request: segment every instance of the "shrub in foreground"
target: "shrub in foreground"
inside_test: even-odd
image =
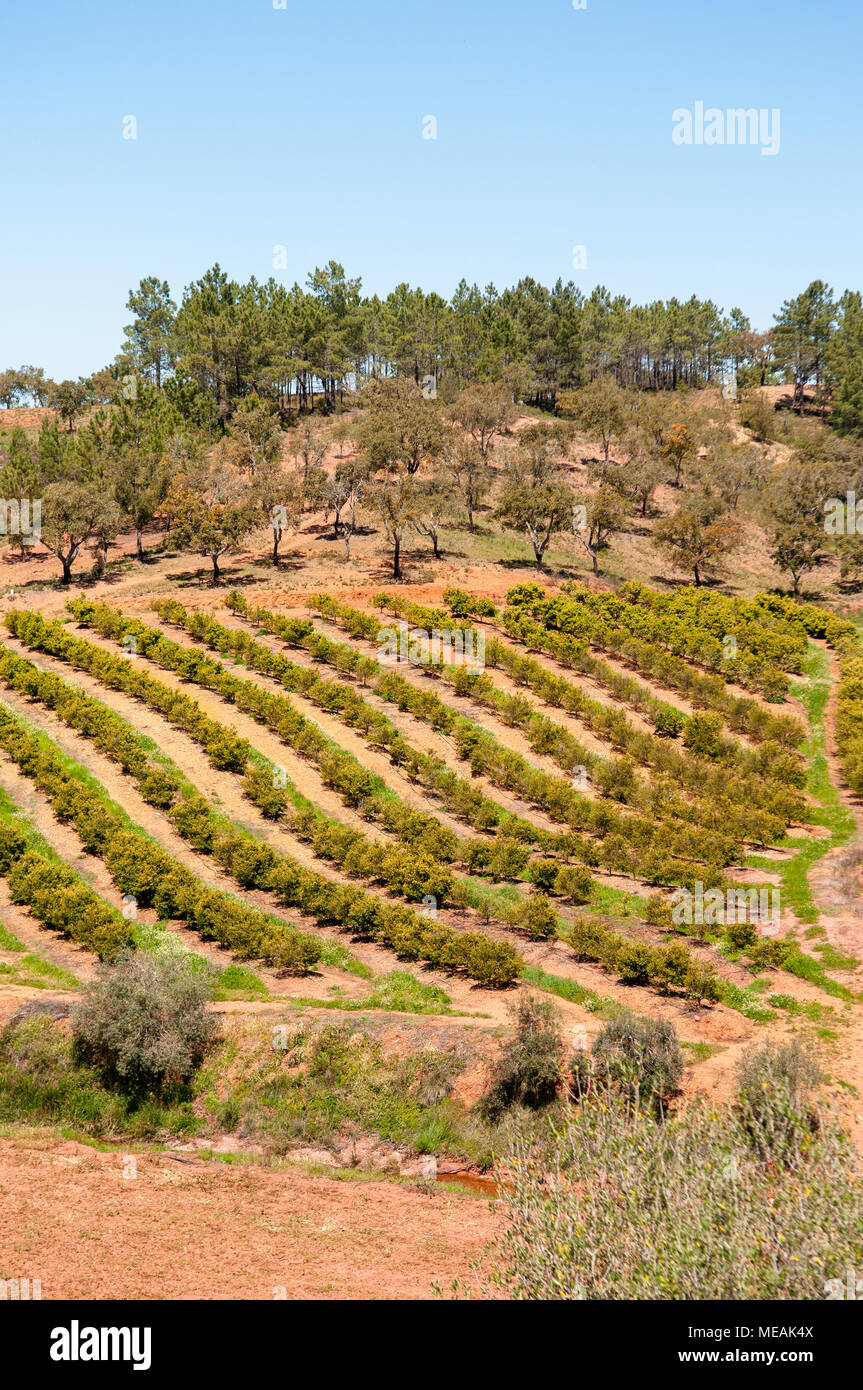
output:
[[[698,1101],[662,1123],[617,1101],[597,1096],[586,1099],[540,1141],[517,1143],[507,1163],[509,1181],[501,1190],[500,1209],[509,1224],[498,1244],[496,1267],[479,1281],[483,1295],[536,1300],[822,1300],[829,1280],[845,1281],[848,1269],[859,1269],[863,1260],[863,1176],[854,1146],[838,1127],[825,1120],[815,1136],[796,1143],[794,1171],[755,1154],[736,1110]]]
[[[159,959],[142,952],[123,954],[114,964],[102,967],[96,979],[85,987],[83,997],[71,1018],[77,1058],[95,1067],[109,1084],[128,1093],[143,1094],[177,1090],[187,1083],[217,1036],[217,1020],[206,1008],[210,990],[207,981],[181,957]]]
[[[562,1081],[562,1041],[557,1011],[549,1000],[526,994],[519,999],[515,1012],[516,1034],[506,1045],[494,1068],[489,1085],[479,1104],[480,1113],[491,1122],[497,1121],[506,1110],[516,1105],[537,1109],[553,1101],[558,1095]]]
[[[579,1058],[572,1071],[576,1090],[600,1089],[618,1093],[637,1110],[644,1107],[662,1111],[679,1088],[683,1072],[683,1056],[675,1028],[667,1021],[624,1015],[605,1024],[595,1039],[589,1059]]]
[[[801,1147],[811,1142],[818,1123],[813,1093],[821,1076],[821,1069],[812,1051],[795,1038],[784,1043],[769,1041],[760,1048],[746,1051],[738,1063],[736,1077],[736,1095],[743,1131],[758,1156],[789,1164],[795,1161]]]

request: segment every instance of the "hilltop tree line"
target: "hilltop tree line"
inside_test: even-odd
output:
[[[552,410],[560,392],[579,388],[600,375],[644,391],[711,386],[734,378],[738,387],[787,381],[793,386],[793,408],[803,410],[805,386],[813,384],[820,407],[833,406],[836,425],[854,434],[863,430],[863,303],[858,291],[846,290],[839,298],[819,279],[781,306],[771,330],[759,333],[737,306],[726,314],[711,301],[673,299],[640,305],[599,285],[588,296],[573,283],[558,280],[550,290],[528,276],[504,291],[461,281],[451,299],[401,283],[385,298],[363,296],[361,279],[348,277],[340,264],[332,261],[289,289],[274,278],[242,284],[229,278],[218,263],[185,289],[178,308],[167,282],[148,276],[130,295],[126,305],[133,317],[114,363],[84,380],[51,382],[40,367],[26,366],[0,373],[0,405],[54,405],[69,426],[87,405],[107,403],[140,378],[158,387],[176,373],[195,382],[227,419],[242,398],[254,394],[278,401],[282,409],[309,410],[317,397],[330,409],[346,390],[358,390],[370,380],[396,376],[448,394],[478,382],[507,382],[517,400]]]
[[[830,550],[840,551],[843,579],[863,571],[863,546],[852,528],[832,543],[824,531],[825,502],[858,485],[863,412],[863,317],[859,295],[846,293],[838,303],[820,281],[784,306],[770,335],[753,334],[736,309],[726,321],[708,304],[635,307],[598,290],[587,300],[572,285],[547,291],[530,280],[503,294],[461,286],[450,303],[402,286],[385,300],[367,299],[333,262],[309,277],[308,289],[230,283],[217,266],[187,291],[178,310],[166,283],[147,279],[128,297],[133,319],[116,362],[90,380],[53,387],[36,367],[20,369],[18,392],[56,404],[37,436],[17,428],[0,445],[0,490],[5,498],[42,498],[41,540],[59,559],[67,583],[85,545],[102,575],[119,532],[134,529],[139,560],[145,560],[145,535],[158,519],[174,546],[208,558],[217,583],[222,559],[259,527],[270,527],[272,564],[279,566],[282,543],[309,512],[324,512],[350,559],[352,537],[371,522],[387,542],[396,579],[408,541],[418,537],[436,560],[447,529],[475,530],[481,515],[528,543],[540,570],[555,538],[571,536],[597,574],[612,537],[656,516],[655,495],[661,484],[676,490],[677,506],[657,519],[651,540],[673,568],[700,583],[740,545],[742,512],[755,513],[767,530],[772,558],[796,588]],[[795,435],[790,463],[777,472],[760,446],[776,437],[776,415],[761,393],[744,388],[739,415],[719,393],[688,389],[716,381],[730,364],[739,381],[786,375],[792,408],[803,410],[805,388],[813,382],[819,408],[830,406],[836,431]],[[569,466],[585,437],[597,444],[581,472]],[[538,404],[533,421],[511,429],[524,404]],[[6,539],[31,554],[24,529]]]

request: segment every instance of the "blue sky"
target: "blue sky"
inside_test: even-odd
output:
[[[763,328],[782,301],[819,276],[836,289],[861,288],[860,78],[863,13],[859,0],[689,0],[589,0],[581,11],[568,0],[443,0],[417,5],[404,0],[332,0],[312,5],[291,0],[152,0],[144,5],[43,2],[36,8],[6,7],[0,103],[5,153],[0,231],[0,367],[32,361],[56,377],[83,375],[110,362],[121,343],[128,289],[152,273],[168,280],[178,303],[184,286],[217,260],[231,276],[299,280],[332,257],[382,295],[402,279],[449,296],[461,277],[501,288],[528,274],[546,283],[572,278],[588,292],[598,282],[637,301],[694,294],[741,307]],[[701,100],[706,106],[781,109],[781,148],[773,158],[757,147],[674,145],[671,113]],[[273,271],[273,247],[287,247],[287,270]],[[573,269],[573,246],[586,247],[587,268]],[[437,139],[423,139],[423,117],[438,121]],[[126,116],[137,118],[137,139],[122,139]]]

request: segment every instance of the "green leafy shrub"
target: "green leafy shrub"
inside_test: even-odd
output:
[[[630,1103],[600,1095],[585,1099],[544,1134],[517,1141],[505,1159],[508,1182],[501,1187],[499,1206],[505,1224],[492,1273],[481,1291],[486,1297],[531,1300],[667,1300],[702,1302],[714,1300],[823,1301],[829,1279],[844,1288],[848,1270],[863,1265],[863,1173],[853,1145],[837,1128],[823,1126],[792,1170],[755,1156],[732,1109],[712,1102],[691,1102],[659,1123],[648,1110],[636,1115]]]
[[[675,1028],[667,1021],[624,1015],[605,1024],[594,1040],[590,1057],[592,1075],[595,1084],[621,1092],[638,1109],[646,1106],[662,1111],[678,1090],[683,1072],[683,1055]]]
[[[589,869],[582,865],[566,865],[559,868],[554,881],[553,892],[557,895],[572,903],[581,904],[589,901],[593,891],[593,880]]]
[[[87,985],[71,1019],[77,1057],[96,1068],[109,1084],[134,1095],[181,1089],[188,1082],[218,1035],[218,1021],[206,1008],[209,986],[199,971],[193,970],[182,956],[157,959],[140,952],[124,954],[114,964],[102,967],[95,981]]]
[[[622,981],[629,984],[645,984],[649,982],[654,964],[654,953],[651,947],[644,943],[623,939],[618,951],[616,963],[618,973]]]
[[[757,932],[755,926],[750,922],[735,922],[728,923],[725,929],[725,936],[730,946],[737,951],[742,951],[752,946],[757,941]]]
[[[799,1161],[801,1152],[810,1144],[818,1123],[814,1102],[814,1091],[821,1077],[821,1069],[813,1052],[796,1038],[784,1043],[769,1041],[759,1048],[746,1051],[738,1063],[736,1075],[736,1097],[744,1131],[758,1156],[791,1165]]]
[[[538,1109],[552,1102],[558,1095],[562,1082],[562,1041],[557,1011],[550,1001],[526,993],[518,1002],[515,1012],[515,1035],[505,1046],[493,1069],[489,1084],[479,1103],[480,1114],[494,1123],[507,1110],[516,1105],[532,1109]]]
[[[493,845],[487,861],[487,871],[494,880],[514,880],[519,878],[526,868],[529,857],[529,850],[513,836],[501,836]]]
[[[558,927],[558,919],[545,893],[541,892],[534,892],[523,906],[518,919],[520,924],[532,938],[546,938],[556,936]]]
[[[535,860],[530,866],[529,873],[530,880],[538,890],[545,894],[551,893],[554,889],[560,868],[559,864],[556,860],[548,859]]]

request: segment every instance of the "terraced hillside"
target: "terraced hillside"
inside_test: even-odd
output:
[[[863,942],[850,891],[837,908],[837,883],[856,884],[855,832],[860,644],[854,624],[765,595],[745,601],[686,588],[664,595],[636,583],[609,595],[577,585],[516,584],[497,605],[461,590],[339,594],[256,586],[190,597],[168,580],[124,597],[6,599],[0,663],[0,788],[4,1003],[46,987],[67,993],[119,946],[192,951],[218,966],[220,1007],[279,1020],[296,1011],[358,1012],[381,1035],[397,1015],[415,1014],[466,1042],[480,1071],[521,991],[551,994],[580,1048],[622,1010],[674,1021],[687,1047],[686,1089],[723,1093],[740,1051],[761,1036],[811,1035],[827,1053],[837,1096],[849,1109],[860,1077],[859,952]]]

